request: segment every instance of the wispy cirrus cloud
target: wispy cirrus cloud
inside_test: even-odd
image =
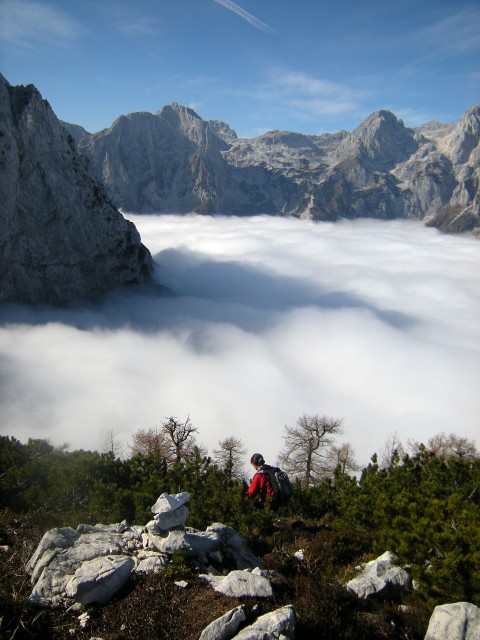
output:
[[[159,34],[159,27],[157,21],[152,21],[151,17],[142,16],[131,19],[117,21],[116,26],[122,35],[135,37],[138,36],[155,36]]]
[[[74,40],[83,35],[86,31],[85,27],[73,19],[67,14],[44,2],[25,0],[4,0],[0,5],[0,40],[8,44],[27,48],[42,44],[62,44]]]
[[[338,83],[312,76],[306,73],[280,68],[271,71],[266,85],[269,98],[290,109],[293,108],[300,112],[306,120],[319,117],[358,112],[368,94],[367,90],[354,88],[346,84]]]
[[[214,0],[214,1],[240,16],[242,18],[256,28],[273,34],[274,30],[266,24],[252,15],[230,0]]]
[[[480,23],[480,9],[472,7],[453,14],[426,27],[420,29],[417,33],[417,37],[423,44],[427,45],[432,55],[439,54],[457,55],[480,50],[480,31],[478,27]]]

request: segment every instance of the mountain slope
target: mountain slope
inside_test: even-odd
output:
[[[0,74],[0,250],[0,300],[33,303],[65,304],[78,298],[90,298],[119,285],[145,282],[151,273],[153,262],[134,225],[123,218],[105,194],[103,186],[92,178],[85,159],[76,152],[72,139],[59,122],[48,104],[33,86],[13,87]]]

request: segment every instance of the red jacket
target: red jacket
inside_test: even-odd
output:
[[[255,506],[263,506],[267,499],[273,500],[274,496],[274,491],[269,473],[263,472],[274,468],[268,465],[262,465],[259,471],[256,472],[247,493],[249,497],[255,500]]]

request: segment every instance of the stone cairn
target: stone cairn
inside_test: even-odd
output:
[[[189,514],[188,503],[190,496],[185,492],[177,494],[162,494],[152,507],[153,519],[144,526],[130,526],[126,522],[110,525],[79,525],[76,530],[68,527],[52,529],[45,534],[26,566],[33,586],[29,601],[41,606],[80,606],[106,603],[125,585],[134,572],[161,572],[167,568],[175,552],[182,552],[190,559],[202,578],[217,592],[233,598],[251,597],[268,598],[273,595],[272,586],[262,560],[252,553],[243,537],[234,529],[220,523],[214,523],[203,532],[184,526]],[[293,638],[295,623],[295,607],[288,605],[258,618],[253,625],[240,629],[246,620],[243,606],[236,607],[211,623],[202,633],[201,640],[251,639]]]

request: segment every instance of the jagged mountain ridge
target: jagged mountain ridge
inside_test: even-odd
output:
[[[89,171],[87,159],[78,154],[72,139],[34,85],[13,87],[0,74],[0,300],[31,304],[40,303],[63,304],[82,298],[91,298],[120,285],[147,282],[153,269],[153,261],[149,252],[142,244],[137,230],[133,224],[125,219],[108,198],[101,183],[94,179]]]
[[[470,108],[456,125],[429,123],[417,129],[407,128],[393,113],[384,110],[372,113],[352,132],[342,131],[315,136],[285,131],[271,131],[252,139],[240,139],[227,124],[217,121],[204,121],[192,110],[174,103],[154,113],[136,113],[120,117],[108,129],[82,137],[67,124],[78,143],[79,150],[87,155],[114,202],[121,208],[142,213],[167,211],[178,212],[226,213],[244,215],[263,213],[290,215],[318,220],[335,220],[341,217],[414,218],[450,232],[474,229],[479,226],[480,198],[478,191],[480,172],[480,105]]]

